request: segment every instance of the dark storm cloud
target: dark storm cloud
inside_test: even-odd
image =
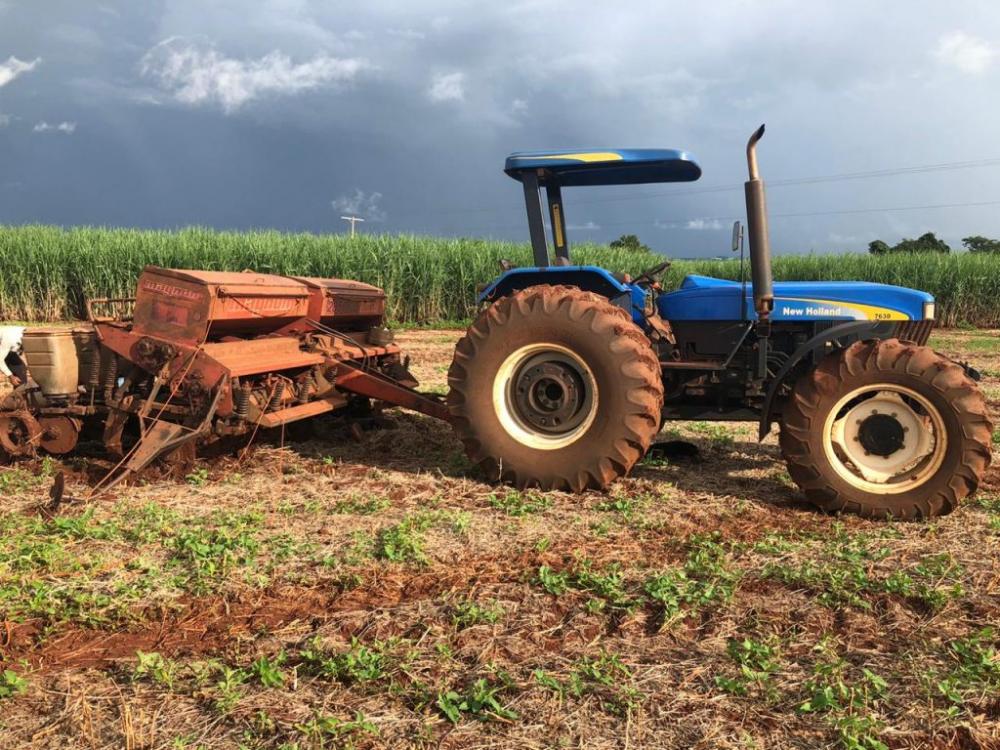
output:
[[[0,221],[171,227],[188,224],[340,231],[340,205],[370,212],[378,230],[524,237],[517,187],[499,171],[506,152],[523,149],[634,146],[681,147],[700,155],[706,187],[741,183],[745,136],[762,120],[770,126],[761,154],[767,176],[778,179],[1000,157],[995,135],[1000,13],[991,3],[725,2],[692,5],[680,2],[598,4],[539,1],[487,5],[447,2],[349,4],[300,0],[163,0],[151,3],[5,0],[0,13]],[[730,219],[741,214],[740,191],[698,192],[689,186],[573,191],[568,197],[569,220],[579,238],[606,240],[628,231],[675,255],[723,253]],[[968,169],[772,188],[771,207],[775,215],[1000,200],[1000,167]],[[888,239],[934,229],[954,243],[965,234],[1000,234],[996,210],[973,208],[780,217],[773,222],[775,245],[784,250],[860,249],[876,235]]]

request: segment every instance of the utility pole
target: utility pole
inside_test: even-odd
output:
[[[355,216],[341,216],[340,218],[351,223],[351,231],[350,236],[353,238],[356,232],[355,230],[355,226],[357,222],[362,222],[366,221],[363,218]]]

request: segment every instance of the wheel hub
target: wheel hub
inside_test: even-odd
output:
[[[530,426],[544,432],[560,434],[570,431],[580,424],[585,415],[581,408],[584,397],[584,386],[580,373],[569,364],[559,361],[543,361],[521,367],[515,378],[514,404],[518,416]]]
[[[501,426],[520,443],[540,450],[555,450],[574,443],[590,428],[597,414],[598,396],[596,381],[588,365],[578,353],[566,347],[551,342],[526,345],[512,352],[498,368],[493,385],[493,404]]]
[[[864,419],[859,427],[858,434],[859,442],[867,453],[887,457],[904,447],[905,429],[896,418],[887,414],[881,414],[875,413]]]
[[[879,386],[860,388],[850,400],[845,399],[835,412],[835,418],[829,428],[829,460],[847,481],[864,483],[870,488],[879,485],[893,486],[892,492],[919,483],[932,469],[944,447],[943,427],[938,424],[940,417],[932,418],[930,403],[910,389],[898,391]]]

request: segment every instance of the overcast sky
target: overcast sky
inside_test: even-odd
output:
[[[366,217],[362,230],[527,239],[519,186],[501,173],[504,156],[514,150],[626,147],[680,147],[696,154],[705,174],[697,184],[569,190],[565,197],[571,239],[605,241],[632,231],[655,248],[678,257],[726,253],[731,221],[741,215],[745,140],[761,121],[769,126],[759,156],[769,181],[773,243],[782,252],[863,250],[874,237],[892,241],[932,229],[955,246],[969,233],[1000,237],[1000,2],[870,1],[559,2],[542,0],[484,3],[419,0],[353,3],[312,0],[0,0],[0,221],[172,228],[187,225],[341,232],[345,212]],[[884,171],[891,175],[779,185],[776,181]],[[898,173],[900,169],[961,162],[965,167]]]

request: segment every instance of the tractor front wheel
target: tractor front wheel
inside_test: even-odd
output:
[[[647,339],[626,312],[602,296],[566,286],[536,286],[505,297],[483,311],[458,344],[448,376],[450,388],[448,403],[454,427],[472,461],[484,469],[488,476],[522,487],[579,491],[589,488],[603,488],[630,470],[646,451],[660,424],[662,390],[658,362]]]
[[[782,416],[780,443],[791,476],[811,501],[825,510],[854,512],[866,517],[908,519],[925,518],[950,512],[977,487],[990,462],[991,430],[984,398],[962,367],[928,348],[894,340],[858,342],[823,359],[816,368],[796,383]]]

